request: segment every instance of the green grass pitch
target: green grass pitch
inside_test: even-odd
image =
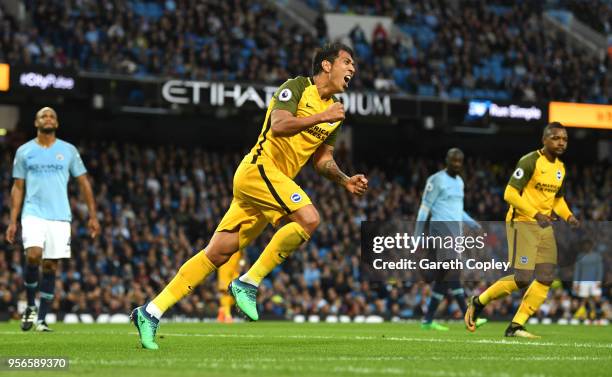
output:
[[[18,322],[0,324],[0,357],[15,356],[68,356],[70,369],[62,371],[16,371],[0,370],[0,376],[155,376],[266,376],[418,376],[441,377],[468,376],[481,377],[610,376],[612,372],[612,327],[543,325],[529,326],[530,330],[542,336],[541,340],[507,339],[502,336],[506,323],[490,323],[473,334],[466,332],[461,324],[452,324],[448,333],[422,331],[416,323],[354,324],[300,324],[284,322],[239,323],[230,325],[201,323],[193,324],[162,324],[160,328],[160,351],[148,351],[140,348],[133,325],[76,325],[56,324],[54,333],[20,332]]]

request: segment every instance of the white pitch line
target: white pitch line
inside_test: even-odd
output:
[[[603,348],[605,349],[612,348],[612,343],[560,343],[533,341],[507,340],[492,340],[488,339],[472,340],[461,340],[438,338],[391,337],[357,336],[356,337],[340,336],[297,335],[259,335],[247,334],[247,336],[236,334],[196,334],[174,333],[165,333],[162,335],[173,336],[223,337],[235,337],[240,338],[245,337],[258,338],[299,339],[336,340],[360,340],[364,341],[377,340],[441,343],[458,343],[507,345],[564,347],[579,348]]]
[[[387,357],[383,356],[379,357],[336,357],[330,356],[328,357],[287,357],[277,358],[263,357],[241,358],[240,361],[246,363],[259,363],[264,362],[268,363],[319,362],[365,362],[369,361],[378,362],[401,361],[508,361],[611,361],[612,357],[578,356],[526,356],[522,357],[482,356],[407,356]],[[214,357],[210,358],[198,358],[198,362],[211,363],[228,363],[235,362],[235,358],[221,358]],[[76,358],[85,364],[92,363],[104,363],[111,364],[116,363],[120,364],[124,361],[102,360],[83,360]],[[191,358],[174,358],[161,361],[174,363],[181,362],[194,362]]]
[[[165,333],[161,332],[159,336],[194,337],[219,338],[237,338],[266,339],[274,338],[279,339],[302,339],[325,340],[344,340],[353,341],[357,340],[361,341],[384,340],[389,341],[439,343],[474,344],[509,345],[541,347],[593,348],[606,349],[612,349],[612,343],[564,343],[544,342],[536,340],[498,340],[488,339],[468,340],[470,339],[461,340],[442,338],[393,337],[365,336],[357,336],[353,337],[347,336],[298,335],[270,335],[248,334],[212,334],[190,333]],[[123,332],[119,331],[101,332],[65,331],[60,334],[75,335],[102,335],[106,334],[125,335],[136,335],[136,332]],[[23,334],[23,332],[13,331],[0,331],[0,334],[12,335]]]

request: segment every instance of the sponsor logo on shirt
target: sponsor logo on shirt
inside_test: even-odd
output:
[[[63,170],[64,169],[63,165],[59,164],[31,164],[33,165],[28,165],[28,171],[34,174],[45,174],[58,172]]]
[[[551,184],[547,184],[538,182],[534,187],[537,190],[541,192],[557,193],[560,188],[560,186]]]
[[[330,132],[326,130],[321,127],[315,125],[305,130],[308,133],[323,141],[327,139],[327,138],[330,134]]]

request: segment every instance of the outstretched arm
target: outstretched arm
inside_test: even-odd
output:
[[[363,174],[358,174],[350,177],[340,170],[333,157],[333,153],[334,147],[324,143],[317,149],[313,155],[313,165],[318,173],[328,179],[346,188],[350,192],[359,196],[364,194],[368,187],[368,181]]]

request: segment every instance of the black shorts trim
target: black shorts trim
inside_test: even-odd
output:
[[[275,189],[274,188],[271,182],[268,178],[265,172],[263,165],[259,164],[258,167],[260,174],[274,198],[287,214],[291,214],[291,210],[289,208],[282,200]]]
[[[271,113],[268,117],[268,121],[266,123],[266,127],[263,133],[262,139],[259,144],[257,151],[253,156],[251,163],[254,164],[256,163],[259,156],[261,155],[263,147],[263,143],[267,140],[267,135],[271,127]]]

